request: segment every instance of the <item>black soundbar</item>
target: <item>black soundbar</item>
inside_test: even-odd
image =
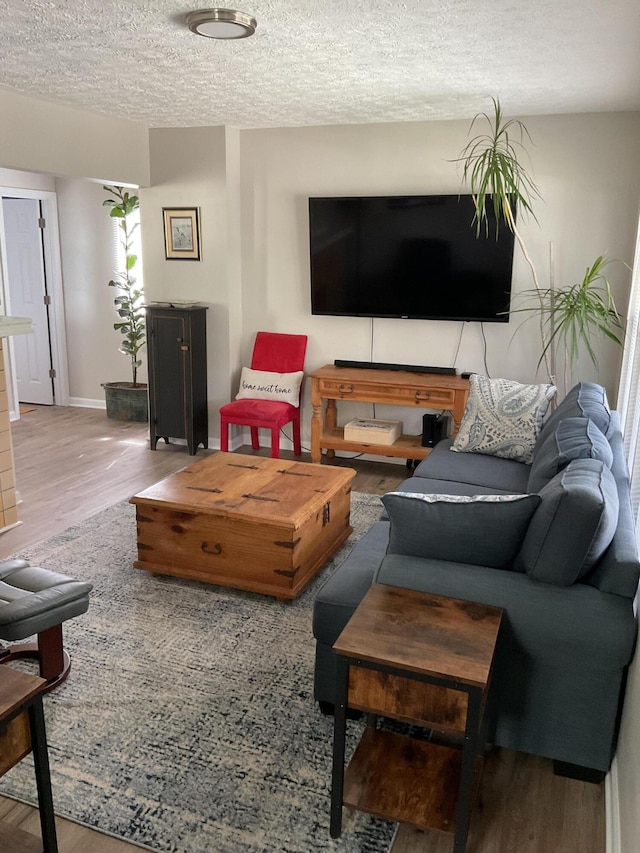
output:
[[[375,362],[337,359],[333,361],[336,367],[357,368],[361,368],[381,370],[406,371],[411,372],[456,375],[456,369],[452,367],[429,366]]]

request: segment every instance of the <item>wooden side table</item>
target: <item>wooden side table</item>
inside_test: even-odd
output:
[[[478,783],[485,736],[485,708],[502,609],[400,588],[373,584],[332,648],[337,655],[338,673],[334,732],[330,835],[336,839],[341,833],[343,804],[390,820],[452,833],[456,853],[465,850],[474,794],[474,781]],[[378,715],[420,726],[463,735],[461,747],[433,743],[377,728]],[[369,723],[345,773],[346,709],[366,711]]]
[[[0,665],[0,777],[32,751],[33,755],[40,815],[43,853],[57,853],[58,849],[51,789],[46,734],[42,700],[43,689],[47,683],[43,678],[25,673],[6,665]],[[29,850],[26,838],[21,847],[16,849]],[[4,849],[0,830],[0,849]],[[22,837],[28,834],[20,833]]]

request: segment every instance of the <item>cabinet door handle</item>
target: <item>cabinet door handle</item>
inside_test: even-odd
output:
[[[188,351],[189,349],[190,348],[186,345],[182,345],[180,348],[181,351]]]
[[[338,387],[339,392],[342,393],[352,393],[355,387],[351,384],[340,384]]]

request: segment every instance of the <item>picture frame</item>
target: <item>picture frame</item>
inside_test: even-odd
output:
[[[200,240],[198,207],[187,207],[169,208],[163,207],[165,247],[165,254],[166,260],[200,260]]]

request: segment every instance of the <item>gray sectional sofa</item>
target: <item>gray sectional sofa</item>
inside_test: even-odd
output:
[[[316,642],[315,697],[327,712],[334,702],[335,662],[331,647],[370,585],[374,581],[502,607],[505,612],[495,665],[488,737],[496,745],[553,759],[556,771],[598,782],[610,766],[615,747],[627,671],[637,641],[634,602],[640,573],[627,470],[618,414],[610,409],[604,389],[595,383],[576,384],[546,420],[538,434],[530,464],[480,453],[451,452],[452,440],[442,440],[395,493],[383,497],[385,512],[320,589],[314,604],[313,629]]]

